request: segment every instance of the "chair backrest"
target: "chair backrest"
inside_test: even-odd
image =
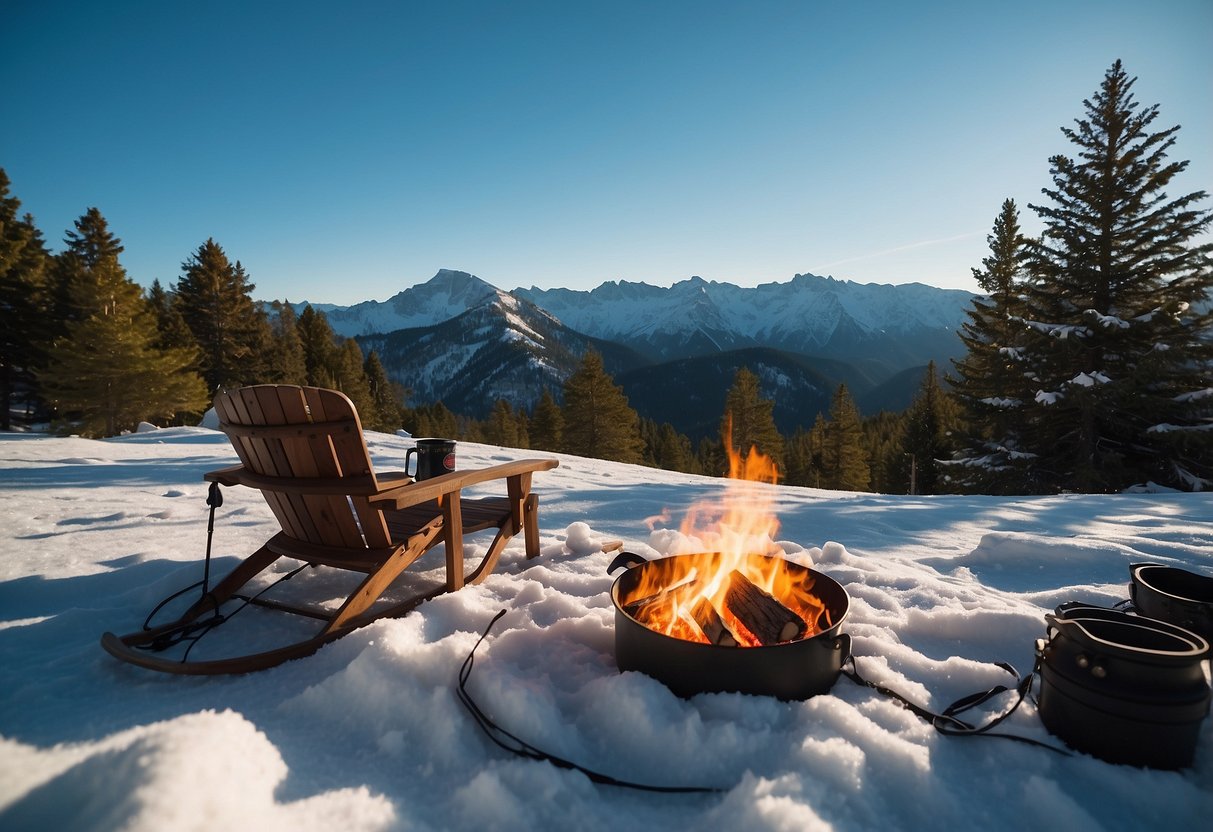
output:
[[[223,431],[228,435],[246,471],[271,479],[261,491],[283,530],[289,537],[315,544],[348,548],[379,548],[391,545],[383,513],[370,505],[365,496],[378,488],[357,412],[348,397],[336,390],[290,385],[256,385],[218,394],[213,403]],[[291,487],[306,486],[309,480],[331,480],[335,493],[301,493]]]

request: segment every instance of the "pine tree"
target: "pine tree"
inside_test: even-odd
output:
[[[566,452],[595,458],[639,464],[642,460],[643,443],[639,435],[639,417],[629,405],[626,397],[603,368],[602,357],[591,349],[585,355],[579,368],[569,377],[564,386],[563,429],[563,447]]]
[[[519,447],[518,424],[512,408],[508,402],[503,399],[498,399],[494,404],[487,424],[485,428],[485,438],[488,443],[506,447]]]
[[[151,309],[156,317],[159,334],[156,345],[161,348],[180,348],[198,350],[197,342],[181,314],[175,293],[165,289],[157,278],[145,295]]]
[[[29,401],[34,395],[34,367],[42,361],[49,302],[48,287],[48,254],[43,240],[30,215],[19,218],[20,200],[9,195],[10,182],[4,170],[0,167],[0,430],[10,430],[12,408],[19,396]]]
[[[563,446],[563,415],[550,390],[545,387],[532,415],[529,425],[529,433],[532,446],[540,450],[557,451]]]
[[[273,312],[270,320],[271,334],[271,349],[270,358],[267,362],[267,375],[266,379],[267,383],[301,385],[307,384],[307,371],[303,345],[297,326],[297,316],[289,302],[274,301],[271,305]]]
[[[784,482],[789,485],[814,486],[819,482],[820,472],[818,467],[819,459],[814,458],[812,437],[811,433],[799,427],[787,441],[784,451],[785,468],[784,473]]]
[[[64,242],[67,248],[55,258],[51,283],[51,319],[57,328],[52,337],[61,335],[69,323],[80,321],[94,314],[95,310],[91,305],[92,294],[95,288],[95,269],[111,261],[116,262],[124,249],[120,240],[113,235],[99,209],[91,206],[74,224],[74,229],[67,230]],[[89,302],[80,300],[89,297]]]
[[[762,453],[772,458],[781,469],[783,468],[783,438],[779,433],[773,418],[774,401],[761,397],[758,377],[746,367],[741,367],[736,372],[732,386],[726,395],[725,412],[721,422],[721,433],[723,441],[729,441],[734,450],[744,455],[754,446]]]
[[[250,292],[255,288],[239,262],[232,263],[222,248],[209,237],[182,265],[183,274],[175,287],[180,311],[201,349],[200,368],[211,391],[267,381],[271,376],[267,366],[272,338],[267,317],[254,303]]]
[[[299,315],[296,328],[303,348],[307,385],[331,388],[336,385],[338,358],[335,334],[328,323],[326,315],[308,305]]]
[[[1087,115],[1062,132],[1077,148],[1078,161],[1059,154],[1050,160],[1053,189],[1043,189],[1051,204],[1032,207],[1045,223],[1043,237],[1030,246],[1033,275],[1024,321],[1030,331],[1023,348],[1036,392],[1035,407],[1027,416],[1025,447],[1041,458],[1035,467],[1049,488],[1112,492],[1147,479],[1190,490],[1213,486],[1213,334],[1209,299],[1213,294],[1213,244],[1196,244],[1213,220],[1213,212],[1198,209],[1203,190],[1172,199],[1164,191],[1189,163],[1166,161],[1179,126],[1152,133],[1148,129],[1158,115],[1158,105],[1139,110],[1131,91],[1136,79],[1129,79],[1118,60],[1108,71],[1098,92],[1083,104]]]
[[[400,428],[403,422],[403,403],[405,395],[401,387],[388,378],[377,354],[373,349],[368,355],[364,364],[364,372],[371,391],[374,409],[374,418],[371,424],[377,430],[392,432]]]
[[[948,475],[964,490],[986,493],[1022,493],[1028,489],[1031,455],[1022,450],[1021,428],[1025,411],[1034,406],[1034,391],[1025,375],[1023,347],[1027,331],[1022,321],[1024,309],[1021,297],[1026,284],[1025,263],[1028,242],[1020,231],[1018,210],[1014,201],[1007,198],[994,224],[992,234],[987,237],[991,253],[982,261],[983,269],[973,269],[973,276],[986,295],[976,297],[959,334],[968,352],[963,359],[954,362],[957,377],[951,380],[955,399],[964,411],[969,432],[958,458],[948,463]]]
[[[195,354],[191,349],[158,349],[155,345],[159,337],[156,318],[138,286],[128,278],[117,260],[121,247],[95,208],[76,223],[77,234],[68,233],[66,258],[72,269],[70,306],[75,311],[62,336],[50,347],[47,366],[39,374],[45,398],[58,412],[63,427],[86,436],[112,435],[135,427],[141,420],[166,420],[181,412],[201,412],[207,404],[207,392],[201,378],[192,370]]]
[[[457,417],[440,400],[431,404],[418,407],[414,412],[415,422],[404,426],[416,437],[452,438],[466,438],[459,428]]]
[[[873,416],[863,419],[864,447],[869,462],[871,490],[880,493],[909,493],[909,473],[904,448],[907,417],[905,413],[895,413],[883,410]]]
[[[351,401],[362,419],[364,413],[372,423],[377,414],[369,383],[364,370],[364,358],[360,348],[353,338],[343,340],[337,349],[336,377],[334,387],[344,393]]]
[[[822,487],[838,490],[863,491],[869,487],[870,472],[863,448],[863,435],[858,411],[844,383],[840,384],[832,398],[829,419],[825,426],[825,433],[822,451]]]
[[[950,459],[955,446],[954,437],[960,422],[956,405],[940,386],[934,362],[930,362],[919,390],[911,406],[906,413],[903,446],[904,455],[909,457],[916,471],[914,494],[938,494],[948,490],[946,467],[939,462]]]
[[[689,438],[681,434],[669,423],[658,423],[650,419],[641,419],[642,435],[646,444],[645,463],[666,470],[693,473],[699,473],[698,466]]]

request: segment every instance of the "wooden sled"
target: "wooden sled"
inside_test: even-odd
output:
[[[226,674],[253,671],[311,654],[325,644],[380,618],[403,615],[431,597],[482,581],[494,568],[509,539],[522,532],[528,559],[539,555],[538,499],[531,491],[532,473],[557,467],[555,459],[526,459],[478,470],[456,471],[414,483],[404,474],[375,475],[355,407],[345,395],[334,390],[286,385],[259,385],[219,394],[214,403],[222,429],[230,439],[242,464],[207,473],[204,479],[225,486],[242,485],[260,490],[282,528],[173,622],[121,636],[106,632],[100,642],[112,656],[140,667],[178,674]],[[266,651],[207,661],[180,661],[155,653],[155,647],[200,624],[232,600],[322,620],[321,630],[309,639]],[[365,578],[334,612],[246,594],[241,590],[281,557],[366,574]],[[399,576],[424,553],[441,542],[446,545],[445,585],[398,602],[375,604]],[[463,559],[463,534],[494,528],[498,530],[482,561],[466,575]],[[464,487],[503,479],[506,496],[463,500],[460,493]]]

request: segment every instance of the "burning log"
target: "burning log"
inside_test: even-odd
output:
[[[738,642],[715,609],[707,598],[700,597],[691,609],[690,614],[710,643],[719,646],[737,646]]]
[[[739,571],[730,572],[725,601],[728,610],[764,645],[789,641],[800,638],[808,627],[803,619],[775,598],[754,584]]]
[[[666,603],[676,604],[688,595],[691,591],[699,586],[701,582],[693,576],[673,586],[667,587],[655,593],[623,604],[622,609],[629,615],[641,621],[646,609],[654,605]]]

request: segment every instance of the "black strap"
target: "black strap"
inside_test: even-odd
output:
[[[144,631],[151,629],[151,621],[164,606],[182,595],[201,586],[201,600],[206,600],[210,594],[209,589],[209,579],[216,509],[222,505],[223,500],[218,481],[211,483],[206,501],[209,509],[203,579],[171,594],[159,602],[146,617],[143,626]],[[219,615],[217,606],[211,597],[214,613],[213,617],[165,634],[143,648],[157,652],[164,650],[186,637],[194,631],[204,628],[208,630],[222,621],[223,617]]]
[[[209,590],[209,580],[216,509],[224,504],[219,483],[213,480],[209,488],[206,503],[209,509],[203,579],[171,594],[158,603],[146,618],[143,626],[144,630],[152,629],[151,621],[165,605],[184,594],[201,586],[201,601],[210,601],[213,611],[211,616],[200,620],[196,619],[162,633],[149,643],[136,646],[139,649],[155,652],[161,652],[183,642],[190,642],[179,662],[186,663],[192,649],[203,636],[241,611],[266,592],[294,576],[310,565],[306,563],[285,574],[252,596],[235,595],[234,598],[243,602],[236,609],[226,615],[220,613],[218,603]]]
[[[687,786],[657,786],[621,780],[589,769],[539,749],[499,726],[479,707],[468,692],[467,685],[474,663],[475,652],[484,641],[495,624],[507,613],[503,608],[490,622],[469,653],[459,672],[457,694],[461,702],[476,721],[483,732],[498,746],[514,754],[529,759],[548,762],[560,768],[575,770],[582,773],[595,783],[658,793],[715,793],[727,791],[723,788]]]
[[[888,687],[864,678],[859,674],[856,659],[852,654],[847,660],[851,666],[849,670],[844,666],[842,673],[858,685],[870,688],[897,701],[913,713],[931,724],[939,733],[950,736],[984,736],[1007,739],[1039,747],[1067,756],[1072,756],[1068,751],[1050,744],[1028,737],[991,731],[1016,711],[1032,688],[1036,668],[1030,673],[1021,678],[1014,666],[1004,662],[995,662],[996,666],[1006,671],[1017,680],[1014,688],[1000,685],[958,699],[940,713],[936,713],[914,702]],[[961,719],[957,715],[1013,689],[1018,695],[1011,707],[982,726],[976,726]]]

